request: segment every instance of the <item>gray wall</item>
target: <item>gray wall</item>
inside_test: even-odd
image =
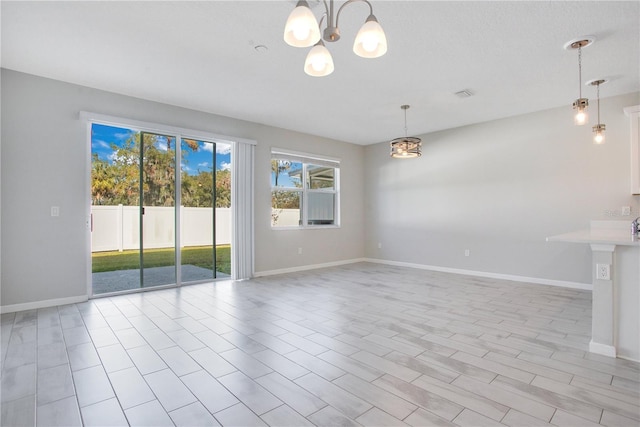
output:
[[[255,210],[256,272],[299,267],[303,265],[338,262],[362,257],[364,252],[363,203],[363,147],[318,137],[106,92],[3,69],[1,77],[2,142],[1,169],[1,229],[2,243],[1,264],[1,303],[3,307],[40,301],[66,299],[86,295],[87,257],[85,215],[89,201],[88,188],[88,167],[90,152],[85,123],[78,119],[79,110],[257,140],[255,168]],[[329,230],[272,231],[270,227],[270,150],[272,146],[335,157],[342,159],[342,228]],[[55,218],[50,216],[50,206],[60,206],[60,216]],[[297,247],[303,247],[303,255],[297,255]]]
[[[255,220],[256,262],[255,269],[257,274],[279,270],[362,258],[364,254],[364,216],[363,212],[364,200],[364,147],[310,136],[301,133],[287,132],[286,138],[282,138],[283,130],[264,127],[261,137],[266,141],[257,146],[255,169],[256,177]],[[328,229],[285,230],[271,229],[270,151],[272,147],[282,148],[341,159],[340,176],[341,227]],[[298,255],[298,248],[302,248],[302,255]]]
[[[601,99],[601,117],[607,128],[607,144],[593,145],[591,126],[573,126],[570,102],[564,107],[420,136],[423,143],[423,155],[420,159],[400,160],[389,158],[387,142],[369,146],[365,150],[365,216],[366,230],[365,251],[366,257],[447,268],[580,283],[591,283],[590,268],[591,253],[587,245],[544,242],[546,237],[588,227],[591,219],[632,219],[639,215],[639,197],[630,194],[630,123],[622,108],[640,103],[640,93]],[[633,217],[605,217],[605,211],[620,212],[621,206],[632,206]],[[592,99],[592,120],[595,124],[595,103]],[[470,257],[464,257],[465,249],[470,249]]]
[[[412,160],[390,160],[387,143],[364,147],[272,127],[124,96],[2,69],[1,236],[1,302],[3,306],[86,296],[86,220],[89,147],[84,123],[77,118],[80,110],[258,140],[255,167],[255,212],[256,272],[261,273],[366,257],[448,268],[590,284],[589,265],[591,255],[586,245],[547,243],[544,237],[586,227],[590,219],[613,219],[603,214],[629,204],[637,217],[640,197],[629,195],[629,122],[621,108],[640,103],[640,93],[602,100],[602,117],[607,126],[607,145],[593,146],[590,127],[573,127],[570,107],[546,111],[425,135],[423,158]],[[342,228],[326,230],[272,230],[270,226],[270,152],[271,146],[341,158]],[[61,206],[61,217],[51,218],[50,206]]]

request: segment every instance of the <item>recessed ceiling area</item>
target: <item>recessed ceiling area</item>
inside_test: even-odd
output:
[[[357,57],[352,50],[353,39],[370,12],[365,3],[357,2],[345,8],[340,18],[341,41],[325,44],[333,56],[335,71],[327,77],[310,77],[302,70],[308,49],[291,48],[282,40],[284,25],[296,2],[288,1],[126,2],[1,2],[2,67],[95,88],[362,145],[384,142],[404,134],[401,105],[410,104],[408,135],[417,135],[566,105],[568,122],[572,117],[571,103],[578,94],[577,54],[562,48],[567,41],[586,34],[595,36],[597,41],[583,50],[583,81],[604,78],[609,82],[600,89],[603,104],[607,97],[640,90],[640,2],[590,2],[530,1],[503,2],[371,1],[375,15],[384,29],[388,43],[388,54],[374,60]],[[584,96],[595,99],[595,87],[583,87]],[[324,7],[318,3],[311,8],[319,19]],[[465,90],[474,96],[461,97],[455,93]]]

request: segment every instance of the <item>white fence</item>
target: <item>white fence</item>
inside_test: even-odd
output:
[[[300,225],[301,213],[299,209],[272,209],[272,221],[270,225],[278,227],[285,227],[298,226]]]
[[[92,206],[92,252],[139,249],[139,206]],[[175,247],[175,209],[171,207],[145,207],[143,237],[144,248],[160,248]],[[180,207],[180,213],[181,221],[180,225],[181,247],[192,246],[213,246],[213,208]],[[231,208],[215,208],[216,218],[215,230],[216,238],[216,245],[231,244]]]

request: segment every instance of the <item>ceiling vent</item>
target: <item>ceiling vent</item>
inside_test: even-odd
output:
[[[459,98],[468,98],[473,96],[473,94],[471,91],[464,89],[466,90],[463,90],[455,93],[453,94]]]

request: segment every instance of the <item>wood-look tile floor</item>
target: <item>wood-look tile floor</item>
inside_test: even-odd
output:
[[[587,353],[591,319],[591,292],[362,263],[339,267],[256,279],[242,282],[222,282],[93,300],[83,303],[2,315],[2,426],[35,425],[105,425],[346,426],[350,425],[411,426],[639,426],[640,364]]]

